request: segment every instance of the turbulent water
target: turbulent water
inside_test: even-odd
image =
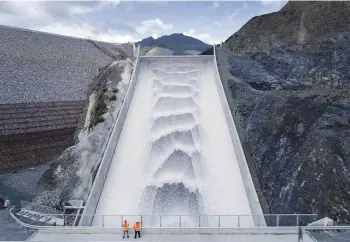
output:
[[[187,215],[193,218],[201,214],[221,214],[225,215],[244,214],[251,214],[250,208],[237,162],[236,156],[230,136],[215,82],[213,64],[212,60],[208,58],[181,57],[153,58],[141,58],[140,72],[137,77],[137,83],[134,94],[123,128],[97,209],[95,214],[116,215],[134,215],[138,214],[149,215]],[[108,216],[103,219],[104,226],[113,225],[122,219],[117,216]],[[95,217],[94,225],[102,223],[101,218]],[[246,219],[245,223],[251,226],[252,220]]]

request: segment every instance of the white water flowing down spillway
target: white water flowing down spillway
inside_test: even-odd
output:
[[[96,215],[188,215],[188,225],[198,214],[219,215],[252,214],[240,172],[237,160],[215,81],[213,60],[208,58],[174,57],[166,57],[148,58],[142,57],[140,63],[140,68],[134,93],[114,155],[96,211]],[[121,217],[117,216],[104,217],[102,222],[100,217],[96,216],[93,221],[93,225],[103,224],[108,227],[120,227]],[[241,220],[241,226],[255,226],[251,217]],[[168,220],[167,226],[171,226],[171,216]],[[149,223],[158,221],[150,219]],[[145,216],[143,224],[147,223]],[[132,222],[133,216],[128,219]]]

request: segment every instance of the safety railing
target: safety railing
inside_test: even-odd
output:
[[[24,201],[22,199],[21,204],[21,208],[24,209],[35,211],[38,213],[49,214],[58,214],[62,212],[63,211],[59,211],[54,208],[48,206],[37,204],[32,202]]]
[[[54,214],[39,214],[33,218],[26,218],[20,215],[14,214],[15,218],[20,221],[22,225],[26,224],[30,226],[47,227],[59,227],[63,226],[68,227],[73,227],[71,221],[77,218],[79,219],[83,218],[93,222],[90,226],[104,228],[118,228],[122,226],[124,220],[127,220],[130,225],[137,221],[141,222],[143,228],[148,228],[245,228],[258,227],[260,226],[255,224],[255,221],[265,221],[268,227],[291,227],[306,226],[317,219],[317,214],[279,214],[257,215],[93,215],[81,214],[83,215],[71,214],[60,215]]]
[[[313,239],[313,241],[320,241],[318,242],[326,241],[339,242],[343,242],[350,241],[350,227],[349,225],[345,226],[341,226],[340,225],[336,226],[312,226],[301,228],[300,227],[301,232],[298,238],[298,242],[302,242],[305,235],[307,235]]]

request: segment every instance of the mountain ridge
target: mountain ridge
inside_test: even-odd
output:
[[[188,55],[192,51],[196,51],[199,53],[209,49],[212,45],[207,44],[200,40],[190,36],[185,35],[182,33],[175,33],[170,35],[165,35],[158,38],[148,37],[142,40],[135,43],[137,46],[139,45],[148,52],[149,49],[156,47],[167,49],[173,51],[173,55]]]

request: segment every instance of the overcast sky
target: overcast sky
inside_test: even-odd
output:
[[[17,2],[0,2],[0,24],[79,37],[93,37],[99,40],[111,42],[121,42],[136,41],[150,36],[157,37],[173,33],[183,33],[199,39],[209,44],[226,39],[235,32],[252,17],[279,10],[287,2],[263,0],[265,1],[229,1],[223,2],[219,1],[191,2],[148,2],[112,1],[96,2],[92,1],[86,2],[79,1],[61,2]]]

